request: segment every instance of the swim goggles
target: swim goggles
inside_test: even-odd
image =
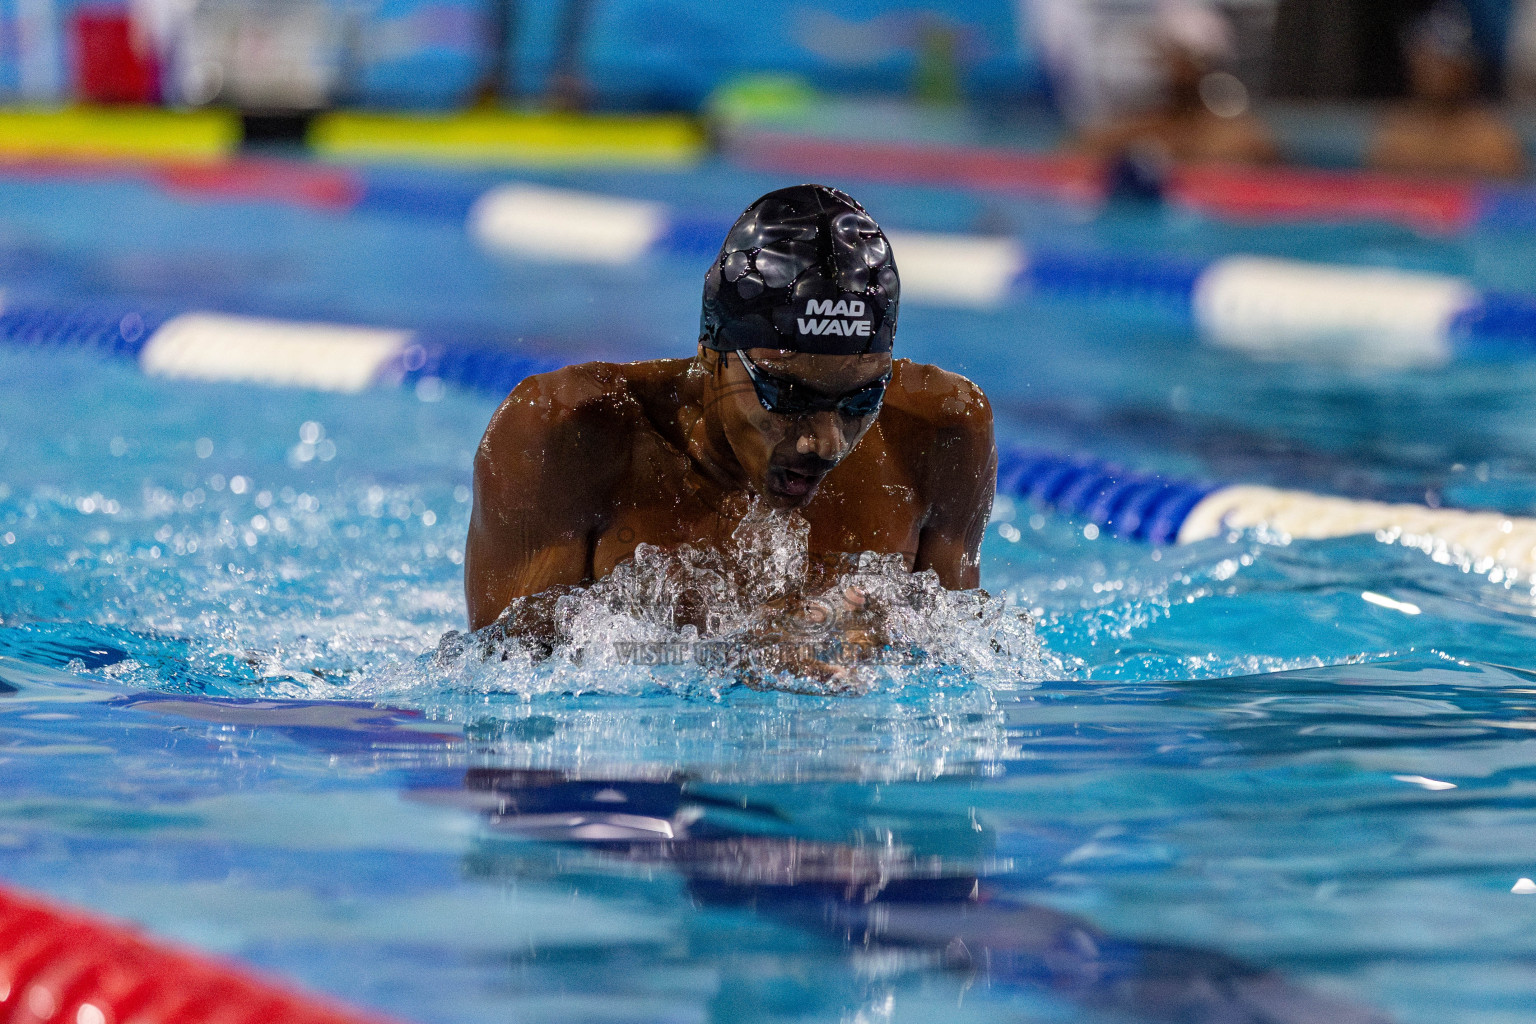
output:
[[[773,374],[760,368],[738,348],[735,352],[739,357],[763,408],[769,412],[788,417],[800,416],[823,411],[834,411],[847,418],[861,418],[875,414],[881,407],[886,387],[892,377],[890,373],[856,390],[840,395],[827,395],[803,383]]]

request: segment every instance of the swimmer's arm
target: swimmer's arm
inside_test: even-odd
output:
[[[963,406],[958,412],[949,414],[939,426],[930,460],[930,512],[921,530],[914,570],[934,569],[944,587],[951,589],[972,589],[980,586],[979,550],[991,509],[996,483],[997,456],[990,405],[980,389],[968,381],[962,381]]]
[[[474,504],[465,555],[465,589],[470,629],[477,630],[495,621],[513,600],[564,585],[580,585],[590,579],[592,538],[601,518],[612,481],[617,476],[616,453],[624,448],[616,431],[615,400],[587,368],[572,368],[524,380],[495,414],[475,457]]]

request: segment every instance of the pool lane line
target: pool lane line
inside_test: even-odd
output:
[[[1441,365],[1459,357],[1490,358],[1536,356],[1536,296],[1479,291],[1464,279],[1442,274],[1237,255],[1208,261],[1032,247],[1010,237],[894,231],[887,231],[901,276],[902,300],[922,305],[993,310],[1034,293],[1089,300],[1133,301],[1161,306],[1192,321],[1209,345],[1265,357],[1301,356],[1405,367]],[[516,183],[491,188],[472,204],[467,223],[470,233],[485,250],[523,259],[623,267],[659,257],[704,262],[714,255],[731,224],[726,219],[679,214],[663,203]]]
[[[548,112],[477,110],[449,113],[330,111],[310,119],[303,139],[309,153],[323,161],[389,161],[453,167],[550,168],[594,167],[679,168],[697,165],[714,147],[699,119],[676,115],[584,115]],[[1536,228],[1536,191],[1525,185],[1419,178],[1359,170],[1191,165],[1174,169],[1165,188],[1171,204],[1237,222],[1310,219],[1390,222],[1441,234],[1485,228],[1525,230]],[[718,130],[719,148],[730,161],[762,170],[851,180],[922,184],[1040,196],[1079,205],[1103,203],[1109,178],[1103,161],[1075,153],[822,137],[737,125]],[[250,127],[235,112],[213,109],[179,110],[142,106],[15,107],[0,112],[0,162],[85,163],[235,162]],[[316,162],[287,159],[294,175]],[[280,192],[264,197],[282,202]]]
[[[176,198],[230,202],[261,202],[340,213],[368,207],[365,201],[370,188],[370,176],[355,169],[278,158],[217,156],[206,159],[192,158],[159,159],[137,158],[131,155],[79,157],[40,156],[8,152],[0,144],[0,176],[33,181],[133,181],[151,185]],[[387,205],[394,195],[386,186],[382,194]],[[457,200],[466,212],[473,198]],[[455,190],[445,187],[442,191],[451,195]]]
[[[1095,533],[1143,543],[1184,545],[1251,530],[1289,540],[1319,540],[1371,534],[1379,541],[1418,548],[1438,561],[1464,564],[1478,572],[1498,571],[1536,580],[1536,518],[1481,511],[1359,499],[1258,485],[1214,483],[1145,473],[1097,459],[1068,457],[1016,447],[999,448],[998,492],[1092,525]]]
[[[7,1020],[57,1021],[69,1024],[105,1024],[130,1020],[138,1024],[195,1024],[215,1020],[232,1022],[281,1022],[285,1024],[387,1024],[387,1018],[351,1009],[254,975],[245,968],[144,937],[132,927],[89,916],[18,889],[0,886],[0,1014]]]
[[[1207,344],[1262,357],[1325,359],[1401,367],[1438,366],[1456,359],[1522,358],[1536,355],[1536,296],[1478,290],[1462,278],[1435,273],[1322,264],[1242,255],[1210,260],[1028,246],[1012,237],[889,231],[902,276],[903,298],[919,305],[992,311],[1036,294],[1092,302],[1132,302],[1193,322]],[[484,189],[422,180],[399,171],[373,172],[280,160],[243,159],[216,163],[114,164],[70,172],[147,178],[174,195],[229,201],[277,202],[337,213],[357,211],[463,221],[480,246],[495,253],[546,261],[627,267],[657,257],[703,262],[713,256],[730,225],[724,217],[682,214],[663,204],[518,183]],[[55,174],[57,164],[13,166],[18,173]]]
[[[707,155],[709,147],[705,130],[696,118],[682,115],[601,115],[533,111],[473,110],[451,113],[395,113],[339,110],[318,114],[309,127],[306,140],[314,155],[328,160],[416,162],[440,165],[534,168],[599,168],[673,169],[693,167]]]
[[[239,147],[242,135],[240,117],[231,111],[214,109],[180,110],[143,106],[83,106],[55,107],[11,107],[0,109],[0,160],[35,159],[58,161],[140,161],[169,160],[216,161],[229,156]]]
[[[68,311],[40,308],[12,308],[0,313],[0,345],[81,349],[134,361],[145,374],[176,380],[239,383],[351,393],[374,387],[414,387],[418,394],[452,385],[501,397],[529,375],[558,368],[562,363],[505,349],[471,345],[408,330],[288,321],[195,311],[174,316],[105,305]],[[1108,462],[1004,445],[999,450],[998,492],[1091,524],[1096,533],[1152,545],[1187,544],[1251,529],[1293,539],[1324,539],[1364,534],[1422,549],[1436,559],[1536,577],[1536,518],[1408,503],[1390,503],[1254,485],[1196,481],[1136,471]]]
[[[1163,190],[1170,205],[1229,222],[1340,221],[1391,223],[1434,234],[1464,234],[1478,229],[1529,230],[1536,227],[1536,191],[1525,185],[1410,176],[1357,169],[1191,164],[1173,168]],[[1107,163],[1082,154],[1006,148],[828,138],[790,132],[740,127],[721,133],[723,154],[730,162],[755,170],[866,182],[957,187],[1042,198],[1080,206],[1101,206],[1108,198],[1110,175]]]
[[[1115,404],[1104,406],[1064,398],[1057,400],[999,394],[990,396],[996,419],[1009,425],[1014,436],[1051,436],[1058,451],[1167,453],[1198,464],[1210,479],[1279,483],[1283,487],[1321,493],[1347,493],[1354,497],[1396,503],[1444,504],[1441,496],[1456,474],[1452,464],[1433,457],[1406,453],[1375,452],[1368,468],[1349,456],[1347,449],[1322,448],[1293,436],[1218,414],[1170,408],[1167,404]],[[1519,466],[1536,471],[1536,462],[1522,460]]]
[[[528,376],[558,368],[564,363],[498,346],[474,344],[432,332],[191,311],[178,314],[142,306],[106,301],[78,306],[6,305],[0,311],[0,346],[40,349],[74,349],[133,361],[147,375],[170,379],[241,383],[353,394],[377,386],[409,387],[449,385],[502,396]]]

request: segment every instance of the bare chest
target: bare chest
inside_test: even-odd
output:
[[[703,480],[681,453],[664,445],[647,445],[638,450],[623,486],[613,494],[606,515],[591,540],[591,567],[595,579],[609,574],[643,543],[666,548],[684,546],[724,548],[749,507],[751,495],[725,493]],[[810,524],[809,551],[814,558],[829,560],[842,553],[872,552],[901,554],[909,567],[915,563],[919,537],[930,504],[907,467],[883,451],[856,451],[847,461],[828,474],[817,494],[801,513]]]

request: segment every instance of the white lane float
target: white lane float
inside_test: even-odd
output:
[[[1389,268],[1347,266],[1239,255],[1190,266],[1164,256],[1054,252],[998,236],[892,231],[888,234],[902,278],[903,299],[918,305],[989,310],[1032,292],[1130,300],[1150,294],[1186,306],[1201,336],[1212,345],[1259,357],[1323,359],[1399,367],[1438,365],[1477,347],[1509,354],[1536,352],[1536,300],[1490,296],[1455,276]],[[486,251],[524,259],[619,266],[667,256],[707,260],[730,226],[726,218],[686,220],[665,204],[517,183],[495,187],[480,197],[469,213],[467,229]],[[1503,318],[1497,325],[1479,315],[1488,307]]]

